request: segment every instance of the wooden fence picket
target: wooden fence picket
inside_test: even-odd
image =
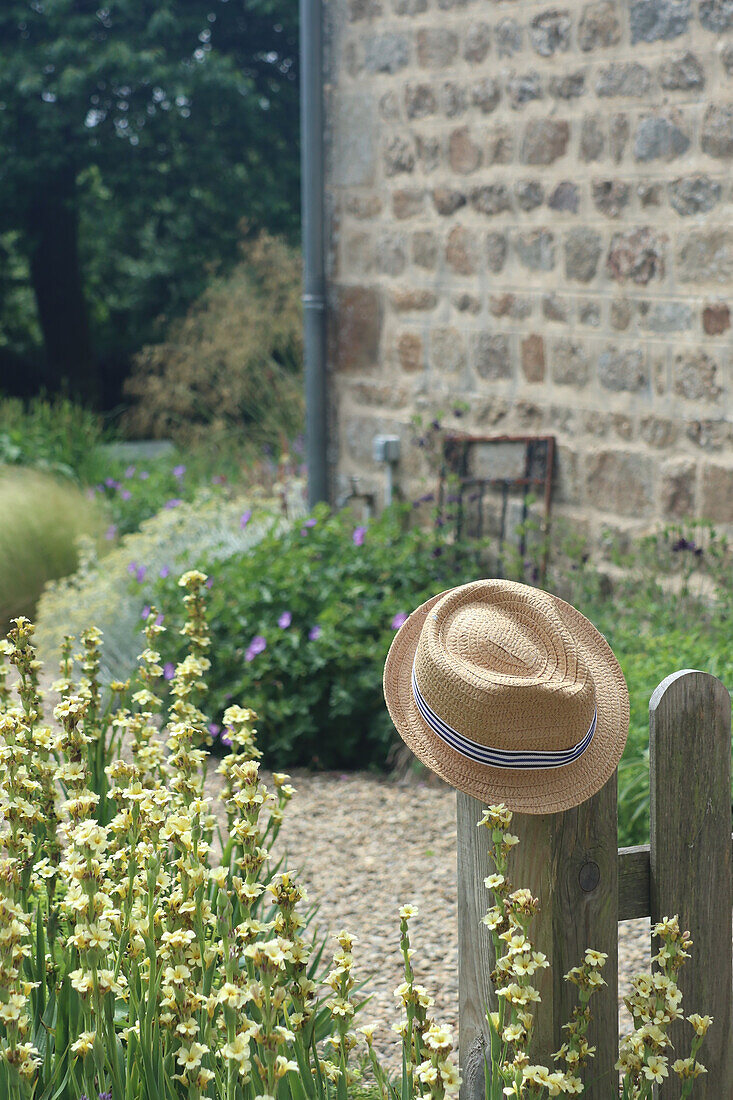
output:
[[[537,1011],[532,1058],[553,1067],[552,1055],[563,1041],[562,1025],[570,1018],[576,990],[563,981],[563,974],[581,961],[586,946],[609,953],[604,975],[609,986],[593,998],[590,1038],[597,1053],[585,1075],[587,1100],[611,1100],[617,1096],[615,1063],[618,1056],[617,981],[618,921],[648,916],[654,921],[677,912],[695,942],[680,978],[685,1016],[697,1011],[715,1018],[699,1056],[710,1072],[695,1083],[694,1100],[721,1100],[733,1096],[733,990],[731,948],[731,912],[733,905],[733,855],[731,831],[730,697],[721,682],[709,674],[685,670],[662,681],[650,703],[651,845],[617,850],[616,774],[594,798],[564,814],[514,817],[512,830],[521,838],[510,869],[513,885],[529,887],[542,905],[532,933],[536,947],[546,953],[552,968],[535,977],[543,1000]],[[484,1100],[485,1009],[495,1006],[490,979],[494,953],[488,931],[480,922],[490,899],[483,883],[488,871],[488,831],[476,828],[485,806],[460,791],[457,796],[459,981],[459,1059],[462,1076],[461,1100]],[[680,1020],[673,1025],[674,1058],[687,1055],[692,1028]],[[679,1096],[677,1081],[669,1079],[660,1094],[672,1100]]]
[[[716,1100],[733,1096],[733,1071],[731,910],[733,905],[733,883],[731,871],[731,766],[730,699],[723,683],[707,673],[686,670],[667,677],[654,692],[650,704],[650,839],[650,898],[652,923],[678,913],[681,928],[690,930],[694,946],[679,978],[684,1013],[712,1014],[714,1021],[700,1052],[700,1060],[708,1067],[708,1075],[695,1082],[694,1100]],[[671,1025],[670,1032],[676,1058],[688,1055],[692,1030],[682,1017]],[[664,1085],[664,1099],[677,1100],[682,1090],[676,1077]]]

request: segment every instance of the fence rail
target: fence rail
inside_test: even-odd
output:
[[[552,963],[537,982],[542,1000],[537,1012],[532,1057],[551,1066],[574,1002],[574,987],[563,981],[563,974],[580,961],[588,945],[609,954],[604,974],[608,985],[594,997],[589,1041],[598,1049],[586,1076],[586,1100],[612,1100],[617,1097],[618,1020],[617,1001],[618,921],[650,916],[653,922],[677,913],[682,927],[690,929],[693,941],[692,954],[679,976],[684,1012],[708,1013],[715,1019],[700,1053],[709,1073],[695,1082],[694,1100],[719,1100],[733,1096],[733,954],[731,936],[733,901],[733,843],[731,813],[731,704],[723,683],[706,673],[686,669],[664,679],[653,694],[650,705],[650,845],[617,850],[617,776],[591,799],[566,813],[551,815],[516,815],[511,829],[521,837],[511,875],[515,885],[529,887],[541,903],[532,938]],[[488,929],[479,922],[487,907],[488,831],[476,827],[485,807],[461,792],[457,797],[460,1062],[463,1080],[461,1100],[478,1100],[484,1096],[485,1013],[495,1002],[490,976],[493,965],[493,947]],[[676,1057],[684,1057],[689,1048],[692,1031],[682,1018],[669,1028]],[[660,1091],[661,1100],[678,1100],[681,1084],[672,1073]]]

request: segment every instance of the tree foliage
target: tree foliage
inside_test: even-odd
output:
[[[202,291],[213,269],[236,259],[239,219],[246,216],[251,227],[297,234],[298,142],[297,79],[297,5],[295,0],[85,0],[6,0],[0,7],[0,247],[11,248],[16,269],[27,273],[45,349],[46,382],[66,376],[71,389],[91,397],[89,381],[99,360],[121,370],[131,353],[156,335],[158,319],[178,314]],[[4,328],[18,295],[0,283],[0,323]]]

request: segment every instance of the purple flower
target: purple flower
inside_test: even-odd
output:
[[[120,488],[120,483],[113,478],[109,477],[105,479],[104,485],[112,490],[116,490]]]
[[[128,500],[132,498],[132,493],[127,489],[121,489],[120,495],[123,500]]]
[[[185,474],[186,470],[186,466],[182,464],[175,466],[172,471],[174,476],[178,479],[182,479]]]
[[[225,734],[227,733],[222,733],[220,737],[220,743],[227,747],[231,747],[232,741],[230,737]]]
[[[139,475],[138,475],[140,480],[147,480],[150,476],[148,471],[141,471]]]
[[[285,629],[289,628],[292,622],[292,615],[290,611],[285,611],[278,617],[278,625],[281,629]]]
[[[365,526],[358,526],[353,530],[352,539],[354,545],[358,547],[363,545],[367,529]]]
[[[220,733],[221,728],[216,722],[210,722],[208,727],[209,732],[215,737]]]
[[[264,636],[260,635],[255,635],[251,641],[245,653],[245,658],[249,663],[256,656],[265,650],[267,644]]]
[[[144,565],[139,565],[135,571],[135,578],[138,583],[142,583],[146,575],[147,570]]]
[[[162,580],[168,577],[170,573],[170,570],[168,566],[163,566],[159,571],[159,575]]]
[[[134,476],[136,468],[134,465],[131,465],[126,468],[124,472],[124,476],[127,480]]]
[[[109,540],[113,540],[117,533],[117,529],[116,525],[112,524],[106,529],[105,535],[105,539]]]
[[[182,499],[178,498],[172,498],[165,502],[164,507],[167,510],[171,510],[179,506],[183,503]]]
[[[316,518],[308,518],[304,523],[304,527],[308,528],[312,528],[316,526],[317,522]]]
[[[131,561],[128,565],[127,570],[128,574],[132,575],[136,573],[138,569],[138,565],[136,561]]]
[[[112,1100],[112,1090],[106,1092],[98,1094],[98,1100]]]
[[[406,612],[401,611],[395,614],[391,622],[391,626],[394,631],[398,630],[403,624],[407,620],[408,616]]]
[[[211,589],[213,587],[214,579],[212,576],[209,576],[205,582],[205,586],[207,589]]]
[[[318,625],[314,625],[309,631],[308,637],[310,641],[315,641],[320,637],[322,633],[322,628]]]
[[[142,610],[141,614],[141,618],[146,621],[150,615],[151,609],[149,605],[145,605]]]
[[[251,509],[247,509],[240,518],[240,529],[245,529],[251,518],[252,514]]]
[[[172,680],[175,674],[175,665],[171,662],[167,662],[164,666],[163,672],[163,676],[166,681]]]
[[[159,613],[157,617],[156,616],[155,625],[158,626],[162,626],[164,621],[164,617],[163,613]]]

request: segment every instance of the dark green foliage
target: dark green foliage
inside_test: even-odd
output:
[[[103,433],[101,419],[93,413],[65,399],[48,400],[40,397],[25,403],[17,399],[3,399],[0,393],[0,464],[21,465],[47,470],[77,479],[82,485],[94,479]]]
[[[178,314],[204,289],[213,265],[235,261],[240,220],[296,237],[298,220],[297,3],[293,0],[159,0],[117,0],[105,6],[61,0],[8,0],[0,6],[0,244],[18,281],[26,273],[35,298],[36,317],[30,317],[17,285],[0,285],[0,327],[27,325],[1,353],[27,353],[40,331],[44,347],[33,382],[56,385],[64,378],[72,392],[99,399],[94,365],[102,357],[109,373],[123,369],[131,352],[157,335],[157,318]]]
[[[606,637],[620,663],[629,688],[631,709],[629,739],[619,769],[619,844],[628,845],[649,841],[649,799],[648,708],[651,694],[665,676],[687,667],[715,674],[731,691],[733,687],[733,590],[730,585],[733,563],[728,541],[707,524],[670,527],[640,541],[625,552],[611,551],[612,564],[619,568],[610,587],[606,569],[577,543],[563,561],[559,553],[550,583],[558,593],[578,607]]]
[[[212,635],[209,709],[217,722],[230,699],[240,699],[260,714],[258,741],[268,763],[277,769],[300,764],[330,768],[385,766],[395,735],[382,698],[381,679],[384,660],[395,631],[394,618],[441,590],[481,576],[481,548],[475,544],[451,545],[440,531],[407,528],[409,508],[394,506],[367,527],[362,544],[359,528],[349,511],[331,516],[324,507],[283,536],[268,535],[250,552],[213,565],[209,615]],[[168,630],[162,640],[165,660],[172,660],[182,652],[173,622],[167,622]],[[177,612],[172,579],[150,596],[160,606]],[[252,639],[265,638],[266,649],[252,654]],[[277,626],[280,615],[291,614],[290,626]],[[315,627],[321,632],[317,638],[309,637]]]

